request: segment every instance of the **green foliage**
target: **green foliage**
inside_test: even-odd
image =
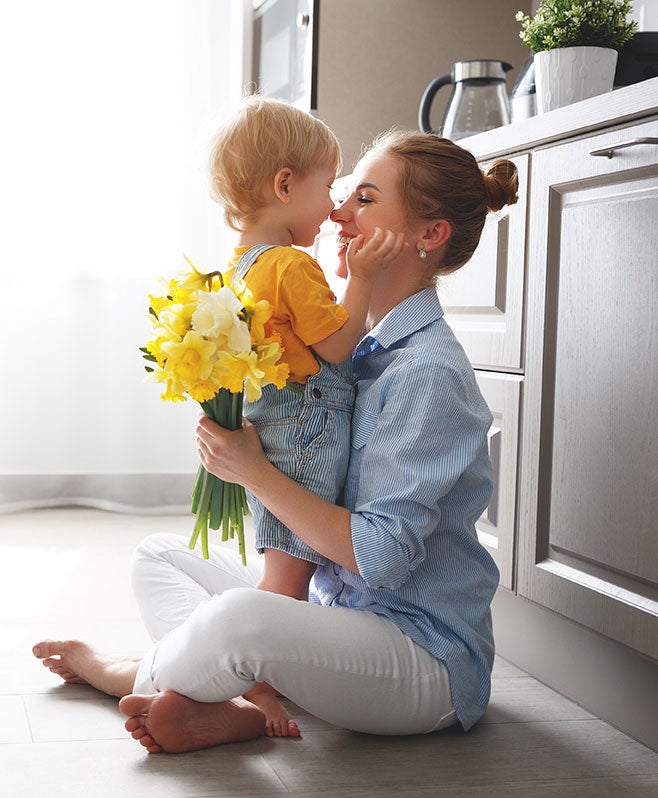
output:
[[[626,19],[631,10],[631,0],[543,0],[533,18],[520,11],[515,16],[522,26],[520,37],[526,46],[536,53],[543,51],[572,46],[594,46],[618,49],[634,35],[638,24]]]

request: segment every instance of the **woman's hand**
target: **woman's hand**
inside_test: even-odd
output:
[[[316,550],[328,558],[354,571],[358,570],[351,539],[350,513],[345,509],[330,503],[307,490],[273,466],[265,456],[255,426],[243,418],[243,428],[235,431],[226,430],[205,416],[201,416],[196,429],[199,455],[206,470],[221,479],[243,485],[249,492],[253,494],[286,526]]]
[[[201,415],[196,429],[198,450],[202,464],[208,472],[228,482],[233,482],[248,487],[249,476],[257,473],[258,469],[269,463],[264,454],[256,428],[247,419],[243,417],[243,429],[232,431],[224,429],[206,416]]]

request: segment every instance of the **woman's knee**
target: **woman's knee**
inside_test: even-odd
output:
[[[163,552],[173,549],[188,549],[187,542],[182,536],[172,533],[153,533],[142,540],[134,550],[133,559],[140,558],[151,559],[160,558]]]
[[[258,650],[267,651],[281,636],[281,625],[285,615],[285,606],[287,602],[294,602],[294,599],[254,588],[235,587],[215,596],[195,609],[196,621],[199,623],[201,634],[213,641],[213,646],[223,651],[251,654]]]
[[[139,543],[133,552],[131,560],[131,571],[133,576],[138,575],[143,568],[153,564],[154,562],[161,561],[165,552],[169,552],[173,549],[185,550],[187,547],[185,539],[173,533],[155,533],[148,536]]]

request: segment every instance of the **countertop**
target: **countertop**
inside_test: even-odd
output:
[[[459,140],[459,144],[480,158],[490,158],[510,154],[545,145],[557,140],[592,132],[598,129],[632,122],[658,113],[658,78],[653,78],[631,86],[621,88],[553,111]]]

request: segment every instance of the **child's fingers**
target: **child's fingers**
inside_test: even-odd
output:
[[[379,243],[376,246],[376,254],[386,261],[394,259],[400,255],[404,247],[404,233],[397,233],[387,230],[382,232]],[[374,241],[374,237],[370,241]]]
[[[385,264],[399,256],[406,246],[403,232],[395,233],[389,230],[385,230],[377,227],[374,231],[372,236],[366,241],[364,235],[359,235],[350,241],[347,252],[348,256],[357,254],[367,257],[375,258]]]
[[[347,251],[348,256],[360,251],[363,246],[364,241],[364,237],[361,233],[350,240],[348,244]]]

